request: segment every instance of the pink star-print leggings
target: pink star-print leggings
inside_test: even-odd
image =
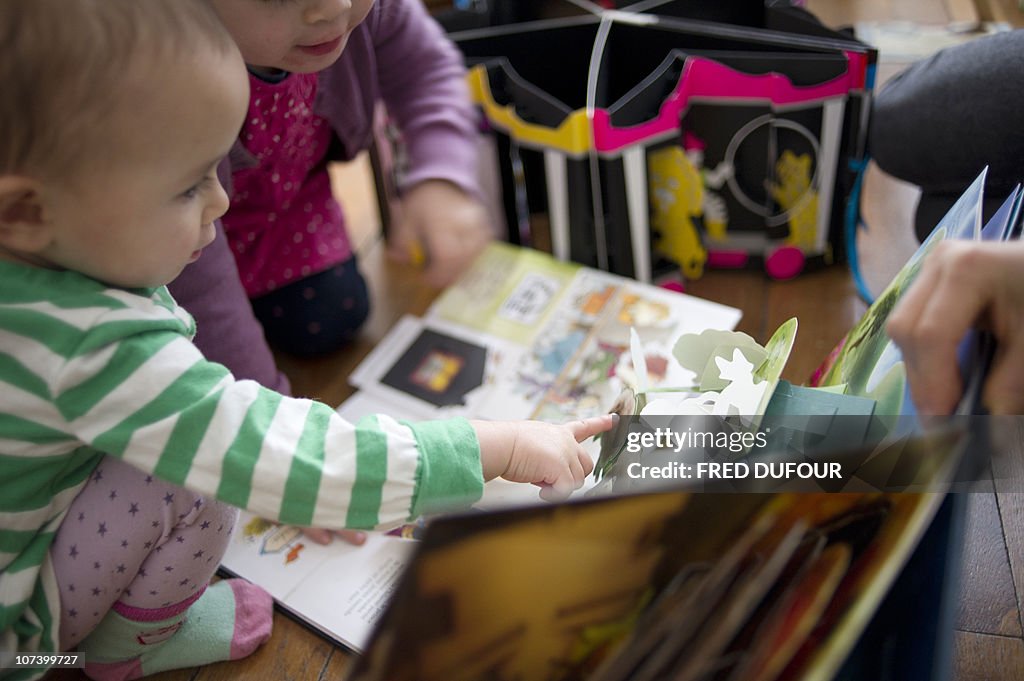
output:
[[[171,615],[184,609],[203,593],[225,552],[239,512],[235,508],[159,480],[115,458],[105,457],[72,503],[50,550],[61,601],[61,650],[69,650],[93,630],[111,607],[130,619],[136,619],[143,608],[148,616]]]

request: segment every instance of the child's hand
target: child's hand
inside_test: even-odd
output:
[[[338,530],[334,531],[320,528],[303,528],[302,531],[304,536],[319,545],[329,545],[332,541],[334,535],[348,543],[357,546],[363,545],[366,541],[367,537],[366,532],[358,530]]]
[[[403,198],[398,219],[389,236],[389,251],[394,258],[402,262],[412,262],[418,248],[424,259],[424,277],[429,284],[439,288],[449,285],[462,273],[493,237],[485,207],[453,184],[440,180],[429,180],[418,184],[407,192]]]
[[[357,546],[361,546],[366,542],[367,536],[366,531],[345,529],[341,530],[331,530],[319,528],[303,527],[301,529],[303,536],[315,543],[321,545],[329,545],[332,541],[335,535],[347,543]],[[268,519],[269,522],[275,525],[281,525],[278,521]]]
[[[485,480],[501,477],[514,482],[528,482],[542,487],[541,497],[546,500],[564,499],[581,486],[593,469],[593,460],[579,443],[612,427],[615,417],[610,414],[588,419],[557,425],[536,421],[499,422],[473,421],[480,445],[483,476]]]

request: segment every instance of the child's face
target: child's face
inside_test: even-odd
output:
[[[239,47],[246,63],[254,67],[272,68],[298,73],[313,73],[332,65],[341,54],[351,33],[366,17],[375,0],[210,0]]]
[[[72,174],[70,182],[55,184],[45,208],[52,239],[38,255],[51,266],[79,271],[105,283],[126,288],[158,286],[169,282],[214,239],[213,221],[227,211],[228,199],[216,176],[217,165],[230,149],[239,132],[248,104],[248,82],[241,57],[235,52],[223,54],[213,50],[170,65],[158,64],[134,69],[148,74],[127,78],[105,130],[104,142],[93,145],[101,151]]]

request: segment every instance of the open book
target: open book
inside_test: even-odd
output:
[[[423,318],[405,317],[384,339],[349,378],[360,391],[340,407],[340,413],[353,421],[375,411],[411,418],[432,418],[457,415],[495,419],[529,418],[557,422],[605,413],[622,387],[632,380],[634,372],[630,350],[630,329],[640,332],[652,385],[676,385],[693,381],[692,375],[669,360],[672,346],[682,334],[734,328],[741,316],[740,310],[575,264],[561,262],[546,254],[505,244],[492,244],[458,282],[444,292]]]
[[[837,493],[714,494],[682,484],[448,517],[427,524],[421,543],[376,536],[368,548],[302,546],[293,529],[251,525],[237,534],[224,566],[267,587],[284,607],[343,644],[368,653],[351,668],[355,679],[593,679],[702,678],[785,680],[833,678],[844,661],[862,666],[860,678],[881,678],[874,664],[885,651],[899,678],[926,678],[949,665],[951,608],[962,508],[944,494],[965,452],[984,447],[964,428],[898,433],[890,418],[912,414],[898,351],[884,336],[884,320],[935,241],[930,240],[821,367],[817,389],[801,389],[775,380],[763,413],[856,413],[880,417],[900,439],[896,459],[862,436],[852,450],[862,475],[844,477]],[[356,373],[361,391],[341,409],[354,417],[369,407],[413,418],[442,414],[560,417],[605,411],[618,384],[691,385],[698,373],[673,365],[678,339],[736,323],[738,312],[498,244],[424,318],[401,324]],[[1019,231],[1021,192],[982,230],[980,177],[937,229],[935,238],[1014,238]],[[983,343],[967,343],[962,353],[968,388],[963,413],[974,408],[984,368]],[[786,327],[775,336],[758,368],[764,381],[779,375],[790,340]],[[631,349],[630,326],[646,339]],[[819,452],[810,446],[799,453],[813,461]],[[849,653],[867,640],[862,656]]]
[[[449,681],[496,679],[593,679],[598,681],[721,678],[735,681],[832,678],[938,512],[942,494],[705,494],[668,492],[620,495],[441,519],[430,525],[366,653],[351,668],[352,679],[442,679]],[[964,440],[952,437],[916,442],[931,453],[936,477],[956,458]],[[930,580],[919,580],[917,598],[933,599],[910,610],[930,615],[941,598],[919,588]],[[932,570],[941,576],[948,567],[942,556],[934,556]]]
[[[504,244],[492,244],[461,279],[441,295],[424,319],[404,317],[349,378],[360,390],[338,410],[352,422],[372,412],[413,420],[459,415],[494,419],[537,418],[556,422],[604,412],[632,370],[629,361],[629,328],[641,328],[647,337],[648,365],[670,367],[666,359],[670,346],[683,332],[733,328],[741,316],[738,310],[574,264],[560,262],[545,254]],[[336,541],[325,548],[304,539],[299,528],[276,525],[245,515],[223,561],[224,570],[259,584],[273,595],[279,606],[326,636],[355,651],[362,650],[411,553],[413,541],[372,532],[366,545],[358,548]],[[480,509],[536,502],[537,488],[498,481],[487,484]],[[688,376],[660,375],[653,368],[651,373],[664,383],[691,380]]]
[[[305,539],[299,527],[278,525],[244,512],[222,562],[223,571],[258,584],[268,591],[283,610],[338,643],[354,651],[365,649],[374,624],[381,614],[413,552],[414,541],[381,533],[369,533],[365,545],[357,547],[337,539],[325,547]]]
[[[430,524],[365,653],[350,669],[352,679],[442,679],[449,681],[514,678],[607,681],[649,679],[756,681],[849,678],[940,679],[950,667],[952,621],[962,528],[962,495],[946,494],[961,477],[963,460],[988,448],[983,434],[957,420],[940,428],[904,429],[898,417],[912,417],[899,352],[884,335],[884,323],[893,304],[916,274],[923,256],[942,238],[1014,238],[1020,227],[1020,191],[1014,193],[990,224],[981,228],[979,179],[822,367],[817,387],[803,393],[778,381],[768,401],[814,404],[843,394],[889,430],[878,440],[864,437],[851,450],[864,475],[843,477],[840,493],[708,493],[690,481],[545,505],[444,518]],[[960,413],[974,414],[990,348],[978,338],[967,338],[961,356],[966,388]],[[825,453],[810,445],[800,453],[812,462]]]

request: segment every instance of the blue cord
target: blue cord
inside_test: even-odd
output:
[[[850,270],[859,295],[869,307],[875,301],[864,280],[860,269],[857,248],[857,233],[859,228],[867,229],[867,225],[860,217],[860,203],[863,181],[869,158],[866,154],[863,159],[851,159],[849,163],[850,167],[856,174],[846,207],[844,224],[846,252]]]

